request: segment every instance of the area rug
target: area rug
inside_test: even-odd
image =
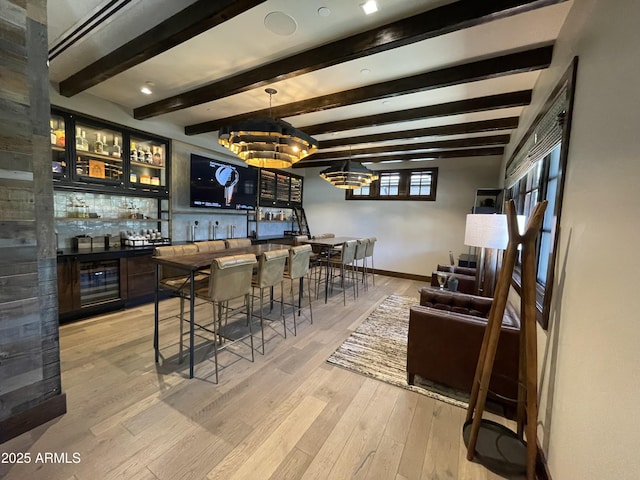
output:
[[[462,408],[467,408],[468,395],[427,381],[416,376],[416,385],[409,385],[407,381],[406,366],[407,338],[410,307],[419,302],[413,298],[393,294],[386,298],[327,360],[330,363],[393,385],[401,387]]]

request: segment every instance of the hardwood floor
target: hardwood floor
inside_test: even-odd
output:
[[[465,410],[332,366],[325,360],[383,298],[392,293],[417,297],[418,282],[377,275],[376,286],[361,294],[357,301],[347,295],[347,307],[338,291],[326,306],[322,300],[314,302],[314,324],[304,321],[298,325],[298,335],[283,339],[281,323],[266,331],[268,340],[264,357],[257,349],[254,364],[231,352],[248,357],[250,348],[239,343],[220,354],[220,382],[216,385],[211,351],[206,345],[199,350],[194,379],[188,379],[188,361],[177,363],[177,299],[162,301],[160,342],[164,361],[156,367],[153,352],[153,304],[61,326],[60,332],[63,388],[68,398],[68,414],[0,446],[0,452],[29,452],[32,463],[11,465],[0,462],[0,478],[12,479],[81,480],[124,478],[129,480],[224,479],[424,479],[493,480],[502,478],[467,460],[461,433]],[[36,462],[39,453],[67,454],[67,463]]]

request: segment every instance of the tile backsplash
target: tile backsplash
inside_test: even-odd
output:
[[[72,238],[79,235],[85,235],[96,237],[107,235],[119,236],[121,231],[131,231],[138,232],[149,229],[159,229],[165,237],[170,236],[168,230],[168,222],[162,222],[158,228],[158,200],[150,198],[131,197],[116,195],[55,191],[54,196],[54,208],[55,224],[58,235],[58,248],[72,248]]]

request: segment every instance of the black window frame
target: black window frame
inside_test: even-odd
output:
[[[437,189],[438,167],[418,168],[378,170],[375,172],[379,175],[379,179],[372,182],[368,187],[369,193],[366,195],[361,194],[362,189],[346,190],[345,195],[345,200],[389,200],[393,201],[397,200],[408,201],[436,201]],[[431,186],[429,195],[411,195],[411,178],[415,173],[427,174],[431,174]],[[392,175],[399,175],[398,188],[398,193],[394,195],[381,194],[381,184],[384,178]]]

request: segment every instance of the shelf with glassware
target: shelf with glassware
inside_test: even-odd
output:
[[[168,161],[170,150],[170,140],[150,134],[133,130],[97,119],[85,117],[62,110],[53,109],[51,117],[51,140],[53,176],[57,187],[80,185],[85,189],[88,187],[98,191],[113,191],[114,187],[124,190],[128,194],[135,192],[143,195],[147,194],[165,196],[169,193]]]
[[[302,195],[303,177],[286,172],[277,170],[272,170],[264,168],[260,170],[260,176],[259,205],[265,207],[277,207],[290,208],[302,206]]]
[[[287,236],[285,232],[293,230],[294,222],[292,210],[288,208],[281,208],[259,207],[256,210],[247,214],[247,231],[250,237],[257,239],[282,238]]]

